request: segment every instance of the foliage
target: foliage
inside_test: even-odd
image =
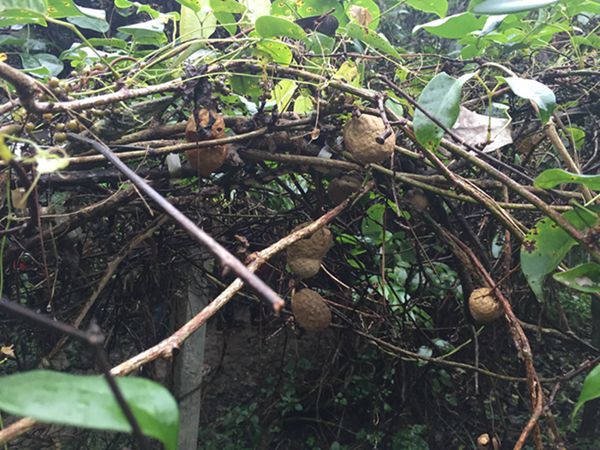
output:
[[[24,93],[4,71],[0,109],[0,149],[1,169],[2,294],[68,322],[83,302],[71,292],[89,292],[95,299],[82,316],[94,315],[115,336],[114,363],[140,352],[173,331],[168,317],[178,278],[194,257],[190,240],[166,226],[136,249],[97,292],[98,278],[157,214],[147,202],[114,200],[131,188],[99,158],[69,141],[67,133],[87,133],[109,145],[242,260],[335,206],[327,191],[341,175],[355,175],[370,190],[330,223],[336,242],[318,275],[301,283],[322,292],[333,312],[334,326],[322,340],[297,332],[294,342],[310,341],[318,350],[293,355],[287,348],[274,360],[253,398],[214,418],[200,434],[206,448],[242,449],[263,446],[322,448],[467,448],[484,430],[515,442],[519,431],[505,416],[528,423],[526,383],[506,382],[506,374],[522,378],[521,357],[530,355],[545,378],[561,377],[585,357],[579,350],[562,353],[564,341],[595,356],[600,319],[587,308],[600,292],[598,230],[597,91],[600,7],[597,1],[517,0],[407,0],[403,2],[364,0],[183,0],[147,3],[117,0],[82,7],[72,0],[3,1],[0,7],[0,58],[34,79],[35,92]],[[56,342],[17,323],[0,327],[1,368],[11,374],[0,379],[0,409],[50,422],[117,431],[130,431],[102,378],[32,370]],[[202,106],[226,115],[230,152],[228,162],[208,179],[189,181],[195,174],[163,158],[176,147],[193,109]],[[118,380],[145,433],[174,448],[177,412],[169,393],[146,380],[125,378]],[[398,134],[396,152],[391,160],[360,167],[345,152],[340,133],[352,114],[374,114]],[[476,327],[464,303],[472,289],[489,284],[488,273],[519,319],[553,331],[524,351],[513,321]],[[303,285],[289,277],[284,261],[274,258],[263,275],[286,298]],[[568,416],[581,381],[567,377],[565,394],[548,407],[560,418]],[[574,412],[600,395],[597,366],[585,379]],[[292,323],[288,309],[281,319],[268,314],[267,326],[256,331],[275,338]],[[453,139],[463,109],[478,116],[482,127],[467,127],[467,134]],[[492,121],[501,119],[509,138],[495,148]],[[222,290],[226,271],[207,274],[207,282]],[[92,370],[90,362],[73,356],[69,371]],[[92,409],[90,413],[71,415],[64,403]],[[143,415],[138,411],[150,402],[156,409]],[[335,29],[320,28],[325,18]],[[24,101],[29,94],[39,110]]]

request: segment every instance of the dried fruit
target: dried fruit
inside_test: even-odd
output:
[[[292,298],[292,311],[297,322],[301,327],[308,331],[320,331],[325,329],[330,325],[332,317],[331,312],[329,308],[321,295],[314,291],[306,288],[295,293]]]
[[[67,134],[64,132],[57,132],[55,133],[54,134],[54,141],[58,143],[63,142],[65,142],[67,139]]]
[[[321,262],[328,251],[333,245],[333,235],[327,227],[323,227],[308,237],[300,240],[288,247],[287,254],[287,262],[290,269],[297,279],[303,279],[309,278],[317,274],[320,268]],[[303,224],[292,230],[295,231],[307,225]]]
[[[359,176],[345,174],[331,181],[328,188],[328,195],[333,204],[338,204],[345,200],[348,197],[359,190],[362,184],[362,180]]]
[[[66,122],[66,129],[71,132],[77,132],[79,129],[79,123],[76,119],[72,119]]]
[[[351,153],[356,160],[364,164],[382,162],[392,154],[394,150],[396,139],[395,133],[393,133],[385,140],[383,144],[378,144],[376,140],[382,135],[385,130],[385,126],[381,118],[366,114],[362,114],[347,122],[343,131],[344,145],[347,151]]]
[[[189,119],[186,126],[185,134],[187,142],[197,142],[212,139],[216,139],[225,137],[225,124],[222,116],[215,111],[211,111],[206,109],[201,109],[198,114],[200,124],[198,127],[193,113]],[[196,170],[200,176],[207,177],[212,173],[222,166],[227,156],[227,145],[215,145],[217,146],[205,147],[186,151],[186,155],[191,166]]]
[[[503,315],[503,311],[502,306],[498,300],[492,293],[491,289],[485,287],[473,290],[469,298],[469,310],[474,320],[480,323],[490,323]]]

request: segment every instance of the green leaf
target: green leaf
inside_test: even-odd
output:
[[[361,224],[361,231],[362,235],[375,245],[379,245],[382,243],[384,236],[384,231],[383,226],[386,207],[383,203],[377,203],[368,208]]]
[[[274,88],[272,96],[276,103],[278,112],[284,112],[287,108],[297,88],[297,84],[294,80],[284,79],[277,83]]]
[[[547,123],[556,106],[556,99],[553,91],[543,84],[537,81],[529,79],[525,79],[516,76],[504,78],[514,94],[522,98],[533,101],[538,106],[540,113],[540,118],[543,124]]]
[[[381,13],[378,5],[372,0],[349,0],[345,6],[346,14],[351,20],[351,14],[350,12],[353,6],[358,6],[358,7],[367,9],[371,17],[371,21],[368,25],[369,29],[374,31],[378,28]]]
[[[479,0],[474,2],[472,1],[469,8],[474,14],[485,14],[492,15],[517,13],[537,9],[557,3],[559,0]]]
[[[84,15],[73,17],[68,17],[67,21],[81,28],[90,29],[102,33],[107,32],[110,28],[110,26],[106,20],[106,13],[104,10],[80,7]]]
[[[600,265],[596,263],[586,263],[575,267],[567,271],[554,274],[553,278],[571,288],[582,292],[593,293],[600,293]]]
[[[234,0],[210,0],[209,4],[213,11],[213,12],[239,14],[243,13],[246,9],[245,6]]]
[[[406,3],[413,8],[422,11],[430,13],[434,13],[440,17],[443,17],[447,14],[448,4],[447,0],[407,0]]]
[[[298,95],[294,101],[294,105],[293,110],[295,114],[303,115],[311,113],[314,109],[312,97],[307,95]]]
[[[259,79],[256,77],[248,75],[239,74],[231,76],[229,81],[231,88],[233,92],[239,95],[252,100],[256,102],[263,92],[260,86]]]
[[[176,0],[182,7],[186,7],[193,10],[195,12],[199,12],[203,5],[201,0]],[[115,6],[117,1],[124,1],[122,0],[115,0]]]
[[[401,57],[400,53],[392,46],[386,38],[372,30],[363,27],[355,23],[349,23],[346,27],[346,34],[350,37],[361,41],[385,54],[393,56],[400,59]]]
[[[346,60],[341,64],[336,72],[333,76],[333,78],[340,79],[354,86],[359,87],[360,85],[360,74],[357,66],[355,62],[350,60]]]
[[[472,32],[479,30],[484,26],[487,19],[484,17],[477,17],[470,13],[466,12],[439,19],[437,19],[427,23],[415,26],[412,31],[414,33],[420,29],[424,29],[430,33],[437,36],[450,39],[456,39],[466,37]]]
[[[448,128],[452,128],[458,117],[463,84],[474,75],[468,74],[464,75],[458,79],[453,78],[444,72],[441,72],[432,79],[423,90],[418,100],[419,105]],[[417,140],[425,147],[433,150],[437,147],[444,133],[443,129],[439,127],[422,112],[420,110],[416,110],[414,115],[413,126]]]
[[[528,232],[522,244],[520,254],[521,268],[532,290],[538,299],[543,300],[544,296],[543,289],[543,283],[546,276],[555,270],[569,251],[577,242],[565,231],[548,218],[544,218],[537,222],[533,228]],[[594,226],[598,223],[598,215],[592,211],[582,208],[578,208],[562,214],[564,218],[576,228],[581,231]]]
[[[237,21],[232,13],[224,12],[214,12],[214,15],[219,24],[232,36],[236,35],[237,29]]]
[[[537,176],[534,182],[534,186],[537,187],[547,189],[551,189],[560,184],[567,183],[571,183],[582,184],[593,190],[600,190],[600,175],[583,175],[571,173],[562,169],[548,169]]]
[[[85,8],[77,6],[72,0],[49,0],[48,2],[47,15],[53,18],[75,17],[79,16],[83,16]]]
[[[131,432],[131,428],[114,397],[104,377],[100,376],[75,375],[43,370],[36,370],[18,374],[0,377],[0,408],[12,414],[31,417],[42,422],[105,430],[124,432]],[[177,445],[178,421],[178,410],[176,402],[167,389],[160,385],[147,379],[130,377],[115,379],[130,407],[143,433],[159,440],[170,450],[175,450]]]
[[[273,37],[288,37],[294,39],[302,40],[306,38],[306,34],[302,27],[291,21],[284,18],[273,16],[262,16],[257,19],[255,24],[257,33],[262,37],[268,38]]]
[[[288,45],[276,40],[268,39],[264,39],[259,42],[256,46],[257,50],[264,53],[264,54],[268,55],[269,59],[279,64],[285,65],[289,65],[293,57],[292,53]]]
[[[47,24],[44,17],[47,12],[47,3],[43,0],[3,0],[0,3],[0,27],[5,27],[14,25],[35,24],[46,26]]]
[[[341,2],[338,0],[304,0],[298,7],[298,14],[303,18],[313,16],[317,16],[328,12],[335,8],[333,15],[336,17],[341,25],[346,24],[348,20]],[[284,3],[282,2],[274,1],[273,3],[274,7],[276,3]],[[288,15],[289,13],[289,8],[285,7]],[[283,10],[283,4],[278,6]],[[294,3],[298,3],[295,0]]]
[[[200,0],[203,7],[199,11],[195,11],[185,6],[181,6],[180,36],[183,42],[194,39],[206,39],[213,34],[216,29],[217,21],[216,17],[208,6],[208,0]]]
[[[31,54],[24,53],[20,55],[24,70],[32,75],[40,77],[45,77],[56,76],[62,72],[64,66],[62,61],[52,54],[45,53]]]
[[[576,405],[573,412],[573,415],[576,415],[579,410],[583,405],[586,402],[600,397],[600,363],[588,374],[584,381],[583,387]]]
[[[167,39],[164,33],[164,23],[158,19],[153,19],[151,20],[131,25],[119,27],[118,30],[126,34],[131,35],[136,43],[143,45],[149,45],[160,46],[166,43]]]

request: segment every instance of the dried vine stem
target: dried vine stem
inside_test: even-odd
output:
[[[161,215],[156,219],[144,230],[132,238],[108,263],[103,275],[91,295],[83,305],[71,325],[78,329],[88,313],[104,289],[108,284],[116,270],[124,259],[137,247],[147,239],[151,237],[167,220],[167,216]],[[70,336],[65,335],[56,344],[45,358],[48,361],[52,359],[65,344]]]
[[[265,283],[258,277],[248,270],[241,262],[219,243],[182,213],[116,156],[106,145],[101,142],[82,137],[76,134],[68,133],[69,139],[90,145],[112,163],[141,191],[153,200],[193,238],[208,249],[219,261],[224,267],[228,267],[259,293],[264,298],[271,303],[276,313],[284,306],[283,300]]]
[[[170,336],[154,346],[123,362],[110,371],[113,376],[124,376],[134,371],[142,366],[159,358],[165,358],[169,359],[173,357],[173,352],[179,349],[185,340],[206,323],[209,318],[213,316],[241,290],[245,283],[238,277],[218,296],[193,318]],[[280,252],[299,240],[307,237],[333,220],[354,201],[370,190],[374,185],[370,182],[359,194],[346,200],[310,224],[285,237],[263,250],[254,254],[252,262],[247,266],[247,270],[253,273],[267,261]],[[38,424],[34,419],[24,418],[0,430],[0,444],[4,444],[27,432]]]

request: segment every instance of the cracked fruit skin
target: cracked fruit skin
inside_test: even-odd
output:
[[[315,232],[310,236],[296,242],[288,247],[287,252],[287,263],[291,271],[297,279],[302,279],[311,278],[319,272],[321,263],[328,250],[333,246],[333,237],[331,232],[327,227],[323,227]],[[307,224],[302,224],[292,231],[296,231]]]
[[[381,118],[366,114],[361,114],[360,116],[354,117],[346,123],[343,131],[344,145],[346,150],[351,153],[354,158],[362,164],[375,163],[380,163],[390,157],[394,150],[396,140],[396,136],[394,132],[385,140],[383,144],[378,144],[376,139],[382,135],[385,130],[385,126]]]
[[[469,310],[474,320],[479,323],[490,323],[497,319],[503,315],[503,310],[502,306],[492,293],[491,289],[485,287],[473,290],[469,298]]]
[[[206,140],[225,138],[225,124],[222,116],[215,111],[204,109],[198,111],[199,126],[197,125],[194,113],[188,120],[186,126],[185,135],[187,142],[198,142]],[[201,147],[197,149],[187,150],[186,155],[190,166],[196,170],[200,176],[207,177],[220,168],[225,161],[228,153],[227,144],[207,147]]]
[[[313,290],[305,288],[296,292],[292,298],[292,309],[296,322],[307,331],[322,331],[330,326],[332,317],[330,310],[322,296]]]

